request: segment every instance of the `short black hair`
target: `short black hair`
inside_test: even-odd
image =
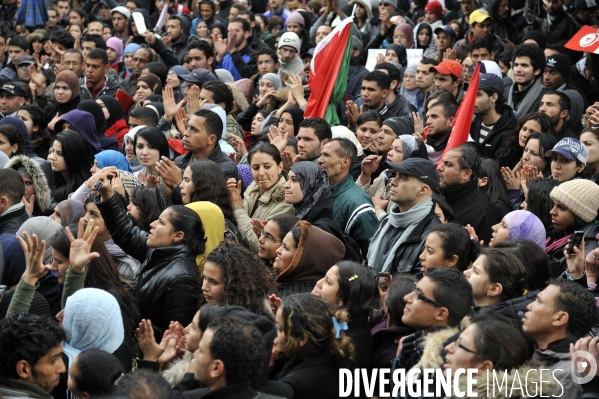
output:
[[[141,47],[134,51],[136,52],[141,50],[142,51],[146,52],[148,55],[148,62],[152,62],[154,61],[154,57],[153,53],[149,48],[145,47]]]
[[[558,287],[560,291],[555,300],[555,311],[565,311],[569,316],[567,331],[570,335],[579,338],[584,337],[599,320],[599,316],[595,298],[592,293],[585,288],[576,283],[561,279],[554,279],[550,284]]]
[[[125,397],[131,399],[167,399],[172,397],[172,390],[170,385],[160,373],[142,368],[126,374],[120,379],[116,385],[115,397]]]
[[[214,50],[211,44],[203,40],[193,40],[188,46],[188,52],[192,49],[197,49],[203,52],[206,58],[214,57]]]
[[[245,320],[235,319],[228,317],[222,317],[211,321],[208,328],[213,331],[213,336],[209,346],[211,357],[223,361],[227,386],[245,384],[250,382],[260,371],[263,362],[266,356],[266,347],[262,339],[262,335],[256,326],[252,323]]]
[[[229,87],[225,83],[218,81],[207,81],[202,85],[202,90],[207,90],[212,93],[215,104],[225,103],[225,107],[224,109],[226,114],[228,114],[232,111],[234,102],[233,95]]]
[[[340,148],[336,151],[338,156],[342,158],[349,157],[350,159],[350,164],[348,170],[351,170],[355,164],[357,159],[357,149],[354,143],[348,139],[344,138],[332,138],[327,144],[335,141],[339,143]]]
[[[323,118],[306,118],[300,123],[299,128],[310,128],[314,129],[315,133],[321,143],[324,139],[331,140],[332,138],[332,131],[330,126],[327,121]]]
[[[145,126],[149,126],[153,127],[157,126],[159,122],[159,118],[155,111],[150,108],[146,107],[139,107],[134,109],[129,113],[129,117],[132,117],[138,119],[143,122]]]
[[[379,87],[383,90],[389,90],[391,83],[391,77],[387,74],[381,71],[375,70],[364,75],[362,81],[369,81],[376,82]]]
[[[458,159],[458,164],[461,170],[468,169],[472,170],[471,180],[478,177],[480,173],[481,165],[481,159],[479,155],[475,150],[468,146],[463,145],[451,150],[456,150],[461,152],[461,153]]]
[[[399,82],[398,89],[403,81],[403,68],[400,69],[397,65],[387,62],[383,62],[375,66],[375,70],[386,70],[389,77],[390,77],[391,81],[395,80]]]
[[[208,135],[215,135],[219,141],[222,137],[223,129],[223,123],[219,115],[212,111],[207,109],[200,109],[193,114],[196,116],[200,116],[205,119],[204,124],[206,128]]]
[[[457,103],[449,101],[438,101],[428,108],[430,109],[436,107],[442,107],[445,118],[455,117],[457,110],[458,106]]]
[[[167,77],[169,71],[165,64],[161,62],[154,61],[147,64],[146,65],[143,69],[148,68],[149,72],[157,76],[161,81],[164,87],[166,85],[166,81]]]
[[[462,319],[470,313],[471,307],[473,302],[472,287],[462,272],[451,268],[444,267],[440,268],[430,268],[427,272],[426,277],[436,284],[433,290],[434,300],[448,309],[449,315],[447,320],[447,324],[453,327],[457,327]]]
[[[103,37],[97,34],[85,34],[82,39],[82,42],[94,42],[96,47],[94,48],[98,49],[102,49],[106,50],[106,43]]]
[[[265,48],[260,49],[260,50],[257,54],[257,58],[262,55],[268,55],[272,60],[274,64],[278,63],[279,61],[277,54],[272,50],[269,48],[263,47]]]
[[[250,32],[251,28],[250,24],[246,19],[238,17],[234,17],[236,18],[232,18],[229,20],[229,24],[232,23],[241,23],[243,31],[246,32]]]
[[[518,57],[528,57],[534,70],[540,70],[542,74],[546,65],[546,61],[543,50],[538,47],[538,46],[530,44],[521,44],[516,46],[513,54],[513,62]]]
[[[103,65],[107,65],[108,63],[108,57],[105,49],[97,48],[95,48],[88,53],[87,58],[88,59],[93,59],[98,60],[98,59],[102,61]]]
[[[11,168],[6,169],[0,169],[0,196],[7,196],[11,202],[11,206],[15,204],[20,203],[25,192],[25,186],[20,174],[15,170]]]
[[[51,33],[49,41],[50,39],[53,43],[57,43],[62,45],[68,49],[74,47],[75,40],[71,35],[65,28],[61,30],[55,30]],[[11,42],[12,44],[12,39]]]
[[[98,396],[111,395],[116,388],[115,383],[124,371],[123,367],[119,359],[114,355],[99,349],[92,348],[82,351],[77,358],[77,364],[79,371],[78,375],[71,375],[80,391],[85,392],[94,397]]]
[[[471,51],[479,49],[484,48],[488,50],[489,54],[493,53],[493,46],[491,42],[482,36],[481,38],[474,39],[470,44],[470,53]]]
[[[22,50],[26,51],[29,49],[29,45],[27,39],[21,36],[15,36],[11,38],[9,43],[8,46],[17,46],[21,48]]]
[[[5,319],[0,321],[0,375],[17,381],[19,377],[16,370],[16,366],[19,361],[25,360],[31,368],[34,368],[38,361],[54,348],[59,345],[66,337],[64,331],[53,318],[45,316],[20,314],[8,315]]]
[[[101,25],[103,25],[103,29],[105,28],[109,28],[111,33],[111,36],[113,36],[115,32],[114,27],[112,25],[105,22]]]
[[[64,54],[72,54],[74,53],[79,55],[81,63],[83,63],[84,59],[82,52],[78,49],[70,48],[66,50]]]
[[[435,59],[430,58],[426,57],[423,57],[419,62],[420,64],[436,66],[440,63]]]
[[[560,107],[560,111],[562,111],[566,110],[570,111],[572,107],[572,103],[570,97],[563,93],[555,90],[549,90],[544,93],[544,95],[555,95],[559,97],[558,102]]]

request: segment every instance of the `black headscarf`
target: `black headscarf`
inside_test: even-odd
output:
[[[102,101],[107,109],[110,115],[106,123],[107,127],[108,128],[112,127],[119,119],[124,119],[123,114],[122,108],[119,102],[114,98],[110,96],[99,96],[97,99]]]
[[[295,173],[300,184],[304,198],[299,202],[294,205],[296,217],[303,219],[309,215],[315,205],[320,199],[329,198],[331,194],[329,182],[327,174],[320,167],[316,162],[300,161],[289,168]]]
[[[291,115],[294,127],[294,135],[297,136],[299,130],[299,126],[302,121],[303,121],[304,117],[304,111],[300,108],[296,106],[286,108],[283,112],[283,113],[287,112]]]
[[[393,43],[388,46],[387,50],[393,50],[396,54],[398,58],[399,62],[399,64],[404,68],[408,67],[407,66],[407,52],[405,48],[405,47],[400,44]]]

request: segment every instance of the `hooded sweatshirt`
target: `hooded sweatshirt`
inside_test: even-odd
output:
[[[24,155],[19,155],[11,158],[9,163],[7,163],[6,168],[11,168],[18,171],[22,176],[25,175],[31,179],[35,192],[35,205],[33,215],[38,216],[44,215],[51,208],[52,198],[51,191],[45,174],[44,174],[42,169],[34,159]]]
[[[86,140],[93,148],[95,153],[100,152],[102,148],[97,136],[95,123],[93,115],[88,112],[75,109],[64,115],[55,125],[55,131],[60,132],[65,122],[69,123],[73,128],[76,131],[83,136]]]
[[[107,124],[104,114],[100,105],[93,100],[84,100],[77,106],[77,110],[85,111],[93,115],[93,119],[95,123],[95,131],[97,138],[100,143],[103,150],[110,149],[119,151],[118,145],[116,140],[112,138],[104,136],[104,132],[106,131]]]
[[[171,19],[176,19],[180,21],[181,25],[181,35],[180,40],[176,43],[171,44],[171,48],[174,53],[178,59],[182,59],[181,58],[187,50],[188,46],[188,41],[190,37],[191,31],[191,22],[187,16],[182,16],[176,15],[171,17]]]

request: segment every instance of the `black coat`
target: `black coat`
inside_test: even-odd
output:
[[[256,391],[248,385],[235,385],[219,388],[212,391],[205,387],[200,387],[200,383],[194,379],[194,374],[190,373],[186,373],[182,380],[173,388],[173,399],[187,399],[208,398],[231,399],[244,399],[248,398],[257,399],[267,399],[288,398],[293,399],[293,392],[288,388],[288,396],[276,396]]]
[[[370,369],[372,362],[372,338],[368,314],[361,314],[359,315],[352,315],[348,324],[348,329],[346,334],[350,339],[355,348],[354,355],[355,353],[356,368],[363,368]]]
[[[478,235],[479,239],[483,240],[487,243],[491,240],[492,226],[497,223],[495,212],[488,200],[478,187],[478,180],[475,178],[470,181],[455,187],[445,188],[443,194],[449,203],[454,213],[454,218],[453,222],[463,226],[470,224],[474,229]]]
[[[568,40],[581,28],[576,19],[563,10],[556,18],[550,26],[546,17],[541,21],[539,29],[546,39],[546,44],[556,44],[563,40]]]
[[[198,308],[201,285],[201,279],[198,267],[195,260],[196,254],[185,244],[177,244],[172,246],[160,248],[149,248],[146,243],[148,234],[135,226],[119,203],[117,198],[113,196],[110,200],[96,203],[101,212],[107,226],[115,243],[126,250],[128,254],[143,263],[137,275],[132,289],[141,318],[151,320],[158,343],[162,338],[163,333],[168,329],[170,321],[177,321],[186,326],[191,322]]]
[[[472,122],[470,130],[470,134],[477,146],[480,156],[486,158],[496,159],[496,153],[502,146],[506,145],[513,131],[516,127],[517,121],[511,107],[505,105],[506,108],[498,121],[494,124],[491,132],[480,145],[479,142],[482,121],[481,117],[477,115]]]
[[[208,157],[208,160],[214,161],[220,167],[224,174],[226,179],[233,178],[237,180],[240,179],[238,170],[236,164],[222,151],[220,147],[217,142],[216,146]],[[175,160],[175,164],[183,171],[191,163],[193,158],[193,154],[191,152],[187,154],[179,156]]]
[[[289,385],[293,390],[296,399],[329,399],[339,397],[339,373],[338,368],[333,366],[323,353],[294,357],[284,366],[278,377],[279,381]]]
[[[21,208],[6,215],[0,217],[0,234],[15,234],[24,222],[28,220],[30,216],[26,213],[25,207],[21,207]]]
[[[385,115],[384,119],[392,117],[410,116],[413,112],[417,112],[416,107],[398,94],[397,93],[396,100],[392,103],[387,105],[388,111]],[[402,134],[411,134],[414,132],[402,132]]]

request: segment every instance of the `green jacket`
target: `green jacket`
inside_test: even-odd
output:
[[[333,215],[340,228],[358,244],[364,256],[368,253],[369,240],[373,237],[378,224],[378,220],[373,205],[369,196],[359,187],[355,184],[351,175],[350,174],[331,188],[331,196],[333,200]]]

